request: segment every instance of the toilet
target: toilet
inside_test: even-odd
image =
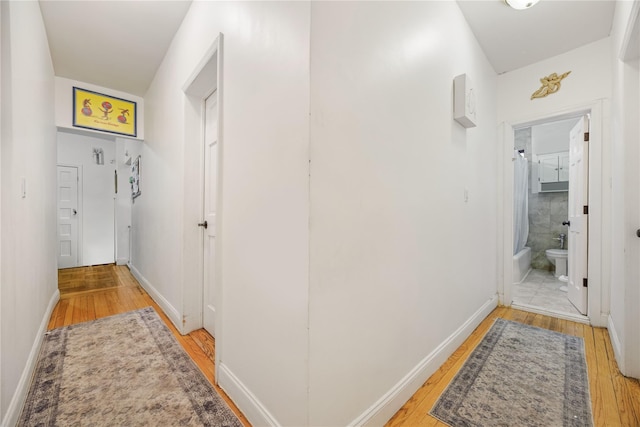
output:
[[[555,269],[554,274],[555,277],[566,276],[567,274],[567,265],[568,251],[565,249],[547,249],[545,252],[547,257],[551,263],[555,265]]]

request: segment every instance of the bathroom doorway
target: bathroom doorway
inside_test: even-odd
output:
[[[532,307],[574,315],[586,314],[586,310],[582,314],[568,299],[568,261],[570,162],[570,132],[582,120],[581,116],[558,120],[553,120],[533,125],[515,129],[514,136],[514,149],[517,155],[514,161],[514,255],[518,260],[512,291],[512,304]]]
[[[593,324],[589,314],[600,310],[600,251],[597,246],[589,255],[586,248],[592,236],[587,236],[593,218],[589,218],[589,177],[595,177],[594,194],[601,185],[600,169],[598,165],[601,161],[601,123],[585,122],[584,117],[591,118],[595,107],[597,119],[601,122],[600,105],[584,110],[564,113],[532,121],[505,126],[505,214],[504,245],[505,253],[503,302],[525,310]],[[594,227],[596,239],[600,234],[600,195],[594,197],[597,222]],[[595,152],[596,167],[593,174],[589,173],[588,159],[591,151]],[[592,147],[584,138],[594,129],[597,136]],[[579,139],[583,156],[576,156],[579,152],[569,152]],[[575,175],[582,164],[585,172],[578,180]],[[572,131],[575,141],[570,144]],[[592,267],[588,261],[597,260]],[[569,299],[571,288],[573,304]],[[573,244],[575,251],[569,251]],[[593,282],[589,273],[595,276]]]

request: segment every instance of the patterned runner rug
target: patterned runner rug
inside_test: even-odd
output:
[[[583,338],[580,338],[498,318],[489,331],[467,360],[429,413],[452,427],[471,426],[481,427],[506,426],[524,426],[539,427],[562,426],[589,427],[593,425]]]
[[[169,426],[243,426],[240,422],[185,352],[151,306],[143,309],[53,330],[45,335],[31,387],[18,426]]]

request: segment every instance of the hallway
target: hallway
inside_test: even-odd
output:
[[[0,364],[0,425],[15,425],[46,329],[146,306],[162,307],[163,318],[187,350],[199,349],[194,331],[204,326],[202,312],[214,313],[215,379],[253,425],[296,426],[385,425],[425,381],[426,385],[401,413],[415,412],[405,424],[425,421],[423,409],[458,366],[490,314],[515,316],[517,312],[495,308],[512,303],[511,177],[514,127],[576,112],[592,112],[589,146],[588,224],[588,314],[593,329],[581,328],[590,342],[595,422],[639,425],[636,382],[627,383],[617,372],[640,379],[640,238],[639,148],[640,86],[640,1],[566,2],[543,1],[530,11],[513,11],[503,0],[391,2],[107,1],[80,2],[1,1],[1,55]],[[94,168],[103,170],[116,194],[113,257],[93,261],[86,255],[91,230],[86,181]],[[534,43],[541,56],[523,55],[518,65],[502,66],[489,54],[479,23],[524,54],[518,35]],[[63,133],[78,143],[73,167],[82,167],[82,175],[65,171],[83,186],[57,187],[57,163]],[[82,266],[114,262],[130,268],[113,267],[95,267],[87,274],[61,273],[59,291],[57,255],[66,256],[76,247]],[[530,99],[548,76],[570,72],[556,91],[543,98]],[[212,380],[213,342],[196,358]],[[526,314],[524,320],[555,329],[570,325]],[[205,197],[216,201],[216,217],[205,230]],[[567,47],[574,26],[589,30],[592,36]],[[111,133],[122,122],[135,123],[135,133]],[[216,114],[207,114],[205,98],[217,93]],[[203,178],[206,165],[219,164],[216,180]],[[105,95],[83,111],[86,92]],[[474,127],[466,127],[454,111],[464,109]],[[116,99],[136,104],[135,111],[111,102]],[[95,129],[75,120],[93,116]],[[82,209],[56,204],[77,200]],[[527,33],[519,18],[535,23]],[[517,59],[502,48],[499,56]],[[104,280],[96,289],[86,283]],[[563,47],[551,56],[548,47]]]
[[[131,274],[127,266],[105,265],[58,270],[60,298],[52,313],[47,330],[93,320],[150,306],[156,311],[185,351],[245,426],[251,425],[222,389],[215,384],[214,371],[215,340],[203,329],[198,329],[184,336],[180,334],[162,310],[150,297]]]

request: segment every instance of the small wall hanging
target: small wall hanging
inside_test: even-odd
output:
[[[93,160],[95,164],[100,165],[104,165],[104,152],[102,148],[98,147],[99,148],[93,148]]]
[[[553,73],[548,76],[544,77],[540,79],[542,86],[531,95],[531,101],[535,98],[542,98],[557,92],[561,86],[561,81],[569,75],[572,71],[568,71],[558,76],[557,73]]]
[[[141,156],[139,156],[132,162],[131,169],[131,176],[129,179],[131,186],[132,199],[136,198],[141,195],[140,186],[140,162]]]
[[[73,126],[105,132],[135,137],[137,136],[137,103],[119,98],[106,95],[84,89],[73,87]]]

